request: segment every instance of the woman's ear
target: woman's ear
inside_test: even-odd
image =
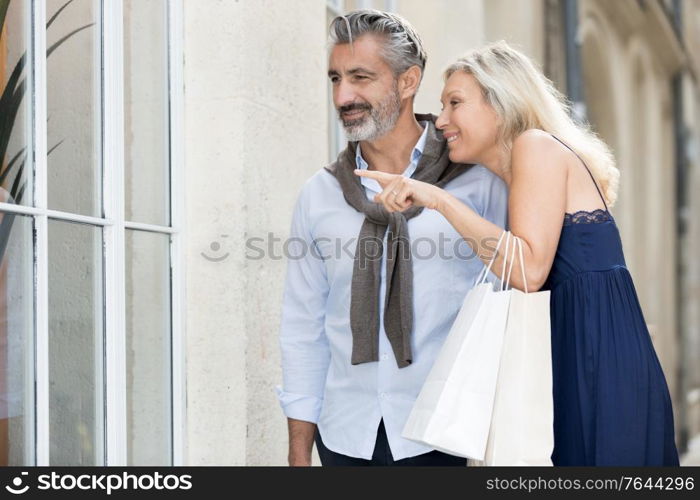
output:
[[[409,98],[416,94],[419,86],[422,72],[417,65],[412,66],[399,76],[399,94],[402,99]]]

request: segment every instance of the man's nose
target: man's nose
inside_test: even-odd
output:
[[[353,86],[351,84],[341,81],[336,85],[334,94],[336,107],[340,107],[345,106],[351,104],[356,101],[357,94],[356,93]]]

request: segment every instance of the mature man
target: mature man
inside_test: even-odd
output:
[[[374,197],[383,191],[376,181],[353,175],[354,168],[393,172],[441,186],[495,223],[505,227],[507,193],[503,183],[483,167],[451,164],[445,141],[435,127],[433,115],[414,115],[413,105],[427,59],[420,38],[407,21],[394,14],[363,9],[335,19],[330,26],[331,49],[328,74],[333,86],[333,100],[350,143],[333,164],[315,173],[302,188],[293,215],[280,335],[283,365],[283,386],[276,389],[289,426],[289,465],[310,465],[314,439],[323,465],[465,465],[465,460],[400,437],[412,406],[466,295],[483,266],[450,224],[434,210],[411,207],[403,212],[388,212]]]

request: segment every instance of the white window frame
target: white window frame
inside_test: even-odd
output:
[[[49,417],[48,240],[48,219],[89,224],[103,231],[103,251],[102,255],[104,292],[103,308],[104,374],[104,443],[98,443],[98,449],[104,449],[104,464],[111,466],[127,466],[127,416],[125,312],[125,229],[133,229],[170,235],[171,322],[172,465],[184,465],[185,449],[185,412],[184,291],[185,287],[184,258],[185,218],[183,180],[184,175],[183,126],[184,101],[183,52],[183,0],[167,0],[168,34],[168,91],[170,126],[170,227],[125,221],[124,192],[124,100],[123,0],[101,0],[103,63],[102,90],[102,191],[104,217],[94,217],[48,209],[47,162],[47,86],[46,47],[46,6],[44,0],[31,0],[31,57],[27,66],[28,82],[27,96],[32,99],[32,129],[34,207],[0,202],[0,211],[33,217],[34,277],[34,337],[35,421],[27,423],[29,429],[34,425],[35,466],[48,466],[50,450]]]

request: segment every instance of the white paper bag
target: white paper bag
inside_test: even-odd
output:
[[[510,233],[504,232],[499,241],[491,261],[475,287],[470,290],[413,407],[403,430],[402,436],[425,444],[439,450],[453,455],[483,459],[485,453],[491,420],[500,357],[511,293],[506,290],[494,290],[493,284],[484,282],[506,234],[506,256],[510,242]]]
[[[497,382],[495,400],[484,464],[491,466],[541,466],[552,465],[551,458],[554,444],[550,311],[550,291],[524,293],[518,290],[512,290]],[[522,242],[516,238],[524,283],[526,283],[522,254]]]

